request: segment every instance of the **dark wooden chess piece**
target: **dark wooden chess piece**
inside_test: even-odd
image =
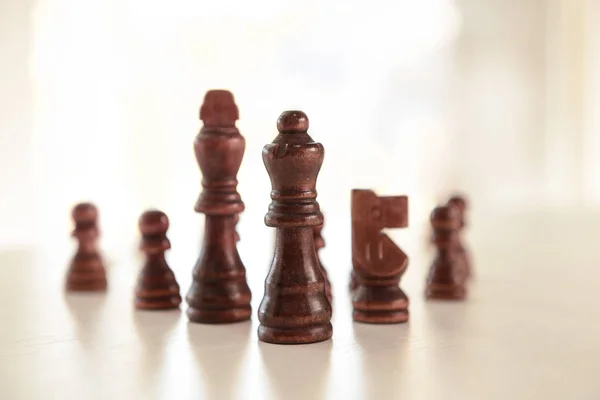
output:
[[[352,215],[352,248],[353,274],[356,286],[352,293],[353,319],[359,322],[379,324],[401,323],[407,321],[409,317],[408,307],[409,303],[408,296],[399,288],[399,282],[408,265],[408,256],[386,235],[380,231],[385,228],[403,228],[408,226],[408,200],[406,196],[378,197],[372,190],[360,190],[354,189],[352,193],[351,205]]]
[[[245,140],[235,125],[238,118],[238,109],[230,92],[222,90],[211,90],[206,93],[200,112],[200,119],[205,123],[194,141],[196,158],[203,175],[202,183],[203,189],[195,206],[195,211],[206,215],[205,228],[202,251],[193,272],[193,281],[186,298],[189,305],[187,312],[190,321],[204,323],[229,323],[247,320],[251,318],[251,293],[246,281],[246,272],[236,246],[236,216],[244,210],[244,204],[237,190],[237,175],[245,150]]]
[[[316,254],[313,227],[323,225],[323,218],[317,201],[316,182],[324,157],[324,149],[322,144],[314,142],[307,132],[309,125],[308,117],[302,111],[287,111],[282,113],[277,122],[279,134],[272,143],[263,148],[262,157],[272,183],[271,196],[272,200],[265,218],[265,225],[276,228],[275,252],[271,267],[265,282],[265,294],[260,305],[258,314],[260,323],[257,334],[261,341],[279,344],[303,344],[324,341],[333,336],[331,323],[332,309],[326,294],[325,283]]]
[[[67,291],[101,291],[106,290],[107,286],[106,272],[104,267],[102,258],[97,247],[97,243],[99,236],[99,230],[97,225],[98,213],[96,206],[90,203],[80,203],[75,206],[72,211],[72,217],[74,221],[75,227],[71,235],[78,240],[78,248],[71,262],[67,272],[66,287]]]
[[[464,267],[464,260],[457,248],[458,232],[460,225],[458,209],[453,204],[435,208],[431,214],[430,219],[433,230],[433,242],[436,248],[436,255],[430,268],[426,284],[425,296],[430,299],[460,300],[465,298],[466,294],[465,279],[466,281],[466,271]]]
[[[171,269],[165,260],[165,251],[171,248],[170,242],[166,235],[169,225],[168,217],[163,212],[156,210],[151,210],[143,213],[139,220],[139,229],[142,235],[140,250],[145,253],[146,260],[139,275],[135,293],[135,307],[139,309],[154,310],[178,308],[182,300],[180,294],[180,288]]]
[[[326,294],[329,301],[332,302],[332,298],[331,285],[330,281],[329,281],[327,272],[322,263],[319,254],[319,250],[325,247],[325,243],[324,239],[322,235],[323,224],[321,225],[313,227],[315,245],[315,249],[317,253],[317,257],[319,264],[320,270],[323,275],[325,283]]]
[[[467,278],[472,277],[472,269],[471,264],[470,257],[464,245],[463,238],[464,229],[466,225],[465,218],[466,211],[467,207],[467,203],[464,197],[460,196],[452,196],[448,201],[448,205],[452,205],[455,206],[458,212],[460,225],[459,226],[459,237],[457,241],[457,249],[463,258],[466,271]]]

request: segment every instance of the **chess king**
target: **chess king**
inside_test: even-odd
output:
[[[235,229],[238,216],[245,208],[240,195],[237,191],[237,173],[240,167],[245,149],[245,140],[235,125],[238,118],[238,109],[230,92],[222,90],[211,90],[206,93],[200,112],[200,117],[204,124],[194,142],[196,158],[203,175],[202,184],[203,189],[195,206],[195,211],[206,215],[205,228],[202,251],[193,272],[193,281],[186,297],[189,306],[187,313],[190,321],[209,324],[237,322],[251,319],[251,293],[246,281],[246,271],[236,247],[237,237]]]
[[[402,228],[408,226],[407,216],[408,201],[406,196],[378,197],[372,190],[352,190],[352,252],[354,288],[352,292],[353,314],[354,321],[369,323],[399,323],[408,321],[408,298],[399,286],[399,282],[408,265],[408,256],[386,235],[380,231],[385,228]]]

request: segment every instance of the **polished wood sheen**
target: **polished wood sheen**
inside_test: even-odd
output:
[[[272,143],[265,146],[262,153],[264,163],[270,177],[272,186],[271,196],[272,200],[265,218],[265,225],[276,228],[275,252],[271,267],[265,282],[265,294],[259,307],[258,315],[260,323],[258,331],[260,341],[279,344],[303,344],[324,341],[332,337],[332,309],[326,293],[325,280],[315,251],[314,228],[323,224],[323,218],[317,201],[316,180],[324,158],[324,149],[322,145],[313,141],[307,132],[309,125],[308,117],[302,111],[286,111],[279,117],[277,126],[279,134]]]
[[[240,258],[236,245],[237,239],[235,227],[238,216],[244,209],[244,204],[237,190],[237,175],[245,150],[245,140],[235,125],[238,115],[238,110],[231,93],[223,90],[212,90],[207,92],[199,115],[204,124],[194,142],[195,155],[203,176],[202,183],[203,190],[195,206],[196,212],[205,213],[205,229],[201,254],[194,268],[192,285],[185,298],[189,305],[187,312],[190,321],[202,323],[230,323],[251,319],[251,293],[247,283],[245,267]]]
[[[170,242],[166,235],[169,225],[168,217],[163,212],[156,210],[150,210],[143,213],[139,220],[139,228],[142,238],[139,249],[145,254],[145,261],[141,270],[135,290],[135,309],[156,310],[178,308],[181,302],[180,289],[175,277],[165,258],[165,251],[171,248]]]
[[[435,246],[436,254],[429,271],[426,284],[425,294],[428,299],[455,300],[461,300],[465,298],[466,294],[466,286],[465,281],[467,277],[467,272],[464,263],[464,258],[459,249],[457,243],[459,239],[458,234],[460,227],[460,210],[455,206],[451,204],[445,206],[437,207],[433,210],[430,216],[431,225],[433,230],[433,236],[432,240]]]
[[[66,289],[69,291],[102,291],[107,289],[107,282],[106,273],[102,257],[99,251],[97,242],[100,235],[97,222],[98,218],[98,211],[96,205],[89,203],[80,203],[75,206],[72,211],[72,217],[75,227],[71,235],[76,238],[78,242],[78,248],[71,262],[67,272],[66,283]]]
[[[356,189],[351,192],[353,282],[354,288],[352,292],[353,319],[358,322],[378,324],[405,323],[409,317],[409,299],[399,286],[400,279],[406,270],[408,263],[408,257],[387,235],[381,232],[383,228],[403,228],[408,226],[408,200],[407,196],[380,197],[370,190],[360,190]]]

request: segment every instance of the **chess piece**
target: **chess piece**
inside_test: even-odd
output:
[[[425,294],[427,298],[432,299],[457,300],[464,299],[466,295],[465,281],[466,277],[466,271],[464,267],[464,260],[457,248],[458,232],[460,225],[458,209],[452,205],[447,205],[433,209],[430,219],[433,230],[433,242],[436,248],[436,255],[430,268],[426,284]]]
[[[317,258],[321,272],[323,275],[325,283],[326,294],[329,301],[332,302],[332,298],[331,285],[328,276],[327,272],[322,263],[319,256],[319,250],[325,247],[325,242],[323,237],[321,233],[323,228],[323,224],[317,226],[313,226],[314,239],[315,245],[315,249],[317,253]]]
[[[71,262],[67,273],[66,288],[69,291],[101,291],[106,290],[107,286],[106,274],[102,258],[97,247],[97,243],[99,236],[99,230],[97,225],[98,213],[96,206],[90,203],[80,203],[75,206],[72,211],[72,217],[74,221],[75,227],[71,235],[78,240],[78,248]]]
[[[455,206],[458,212],[459,217],[459,236],[457,242],[457,251],[460,253],[464,260],[464,264],[466,271],[466,277],[468,278],[472,276],[472,271],[470,259],[469,255],[465,248],[463,241],[463,237],[464,229],[466,225],[465,221],[465,217],[467,205],[465,198],[461,196],[453,196],[448,200],[448,204]]]
[[[386,235],[380,231],[385,228],[403,228],[408,226],[408,201],[407,196],[380,197],[370,190],[360,190],[354,189],[352,193],[351,205],[352,215],[352,254],[354,278],[356,287],[352,293],[353,319],[359,322],[379,324],[402,323],[407,321],[409,317],[408,307],[409,303],[408,296],[399,288],[399,282],[408,265],[408,256]]]
[[[206,93],[200,112],[200,119],[205,123],[194,141],[196,158],[203,175],[202,183],[203,189],[195,206],[195,211],[206,215],[205,228],[202,251],[193,271],[193,281],[186,298],[189,305],[187,312],[190,321],[202,323],[229,323],[247,320],[251,318],[251,293],[246,281],[246,272],[237,250],[235,227],[236,215],[244,211],[244,204],[237,190],[237,175],[245,150],[245,140],[235,125],[238,115],[238,109],[230,92],[222,90],[211,90]]]
[[[314,142],[307,132],[309,125],[308,117],[302,111],[287,111],[282,113],[277,122],[279,134],[272,143],[265,146],[262,153],[264,163],[272,182],[271,203],[265,218],[265,225],[276,228],[275,252],[271,267],[265,282],[265,294],[260,305],[258,314],[260,323],[257,334],[261,341],[279,344],[303,344],[324,341],[333,336],[331,323],[332,309],[326,294],[325,280],[321,272],[315,247],[313,227],[323,225],[323,218],[317,201],[316,182],[324,157],[324,149],[322,144]]]
[[[165,251],[171,248],[170,242],[166,235],[169,225],[168,217],[163,212],[156,210],[151,210],[143,213],[139,220],[139,229],[142,235],[140,250],[145,253],[146,259],[138,278],[138,282],[135,291],[135,308],[140,309],[153,310],[178,308],[182,300],[179,292],[180,288],[171,269],[165,260]]]

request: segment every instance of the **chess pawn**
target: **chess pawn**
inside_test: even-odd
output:
[[[97,246],[99,234],[99,230],[97,225],[98,213],[96,206],[90,203],[80,203],[75,206],[72,211],[72,216],[75,226],[71,236],[76,238],[78,242],[78,248],[71,262],[67,272],[66,287],[67,291],[101,291],[106,290],[107,286],[106,274],[102,258],[99,253]]]
[[[325,283],[326,294],[329,301],[332,302],[332,298],[331,285],[328,276],[327,272],[322,263],[319,256],[319,250],[325,247],[325,243],[324,239],[321,233],[323,228],[323,224],[318,226],[314,226],[313,229],[315,245],[315,249],[317,253],[317,258],[321,272],[323,275]]]
[[[399,286],[400,279],[406,270],[408,263],[408,256],[386,235],[380,231],[385,228],[402,228],[408,226],[408,201],[407,196],[380,197],[370,190],[360,190],[354,189],[352,193],[352,239],[353,283],[355,287],[352,293],[353,319],[358,322],[380,324],[403,323],[409,319],[409,299]]]
[[[425,294],[427,298],[432,299],[460,300],[465,298],[466,294],[465,281],[466,275],[464,265],[464,260],[457,248],[458,232],[460,226],[459,215],[459,210],[455,207],[451,205],[434,208],[431,214],[430,219],[433,230],[433,242],[436,248],[436,255],[430,268],[426,284],[426,289]]]
[[[135,308],[140,309],[153,310],[178,308],[182,300],[179,292],[180,288],[171,269],[165,260],[165,251],[171,248],[170,242],[166,235],[169,225],[168,217],[163,212],[156,210],[151,210],[143,213],[139,220],[139,227],[142,237],[140,245],[140,250],[145,253],[145,262],[139,275],[135,293]]]
[[[235,125],[238,118],[238,109],[230,92],[222,90],[211,90],[206,93],[200,112],[200,119],[205,123],[194,141],[195,156],[203,176],[202,183],[203,190],[195,206],[195,212],[206,214],[205,227],[202,250],[193,272],[193,281],[186,297],[189,306],[187,313],[189,321],[203,323],[229,323],[247,320],[251,318],[251,293],[246,281],[246,272],[236,246],[236,216],[244,210],[244,204],[237,190],[237,173],[240,167],[245,149],[245,140]]]
[[[465,219],[466,210],[467,206],[466,201],[463,197],[459,196],[452,196],[448,201],[448,205],[452,205],[455,206],[458,212],[459,224],[459,237],[457,241],[457,251],[460,253],[464,260],[464,265],[466,272],[466,277],[468,278],[472,276],[472,271],[470,259],[469,255],[464,246],[463,239],[463,234],[465,226],[466,226]]]
[[[324,158],[324,149],[322,144],[314,142],[307,132],[309,125],[308,117],[302,111],[286,111],[278,118],[277,125],[279,133],[272,143],[265,146],[262,153],[264,163],[271,180],[272,188],[271,194],[272,202],[265,217],[265,225],[276,228],[275,253],[270,270],[265,281],[265,293],[258,311],[259,322],[258,335],[260,341],[279,344],[304,344],[324,341],[332,337],[332,327],[331,323],[332,309],[326,293],[325,282],[316,254],[313,227],[323,225],[323,218],[317,201],[316,180]]]

